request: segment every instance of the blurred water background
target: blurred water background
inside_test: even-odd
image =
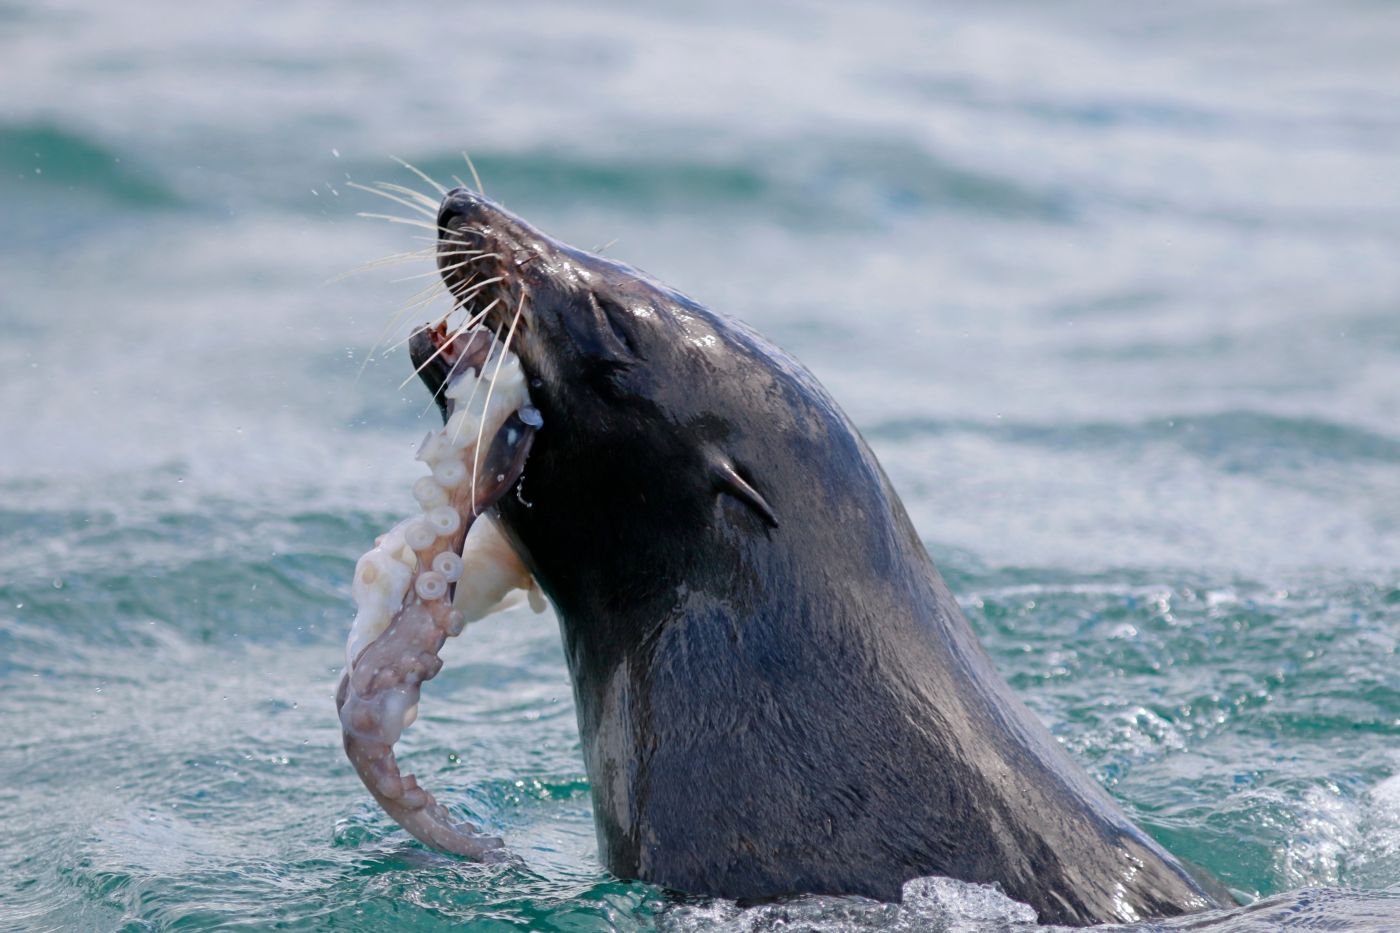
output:
[[[426,262],[335,278],[364,262],[422,245],[414,228],[357,218],[387,207],[347,183],[414,180],[391,155],[448,181],[471,151],[488,192],[553,234],[641,266],[705,303],[746,320],[808,363],[863,428],[990,652],[1030,705],[1149,833],[1249,895],[1354,885],[1384,904],[1400,890],[1400,6],[1384,2],[806,4],[116,3],[4,0],[0,14],[0,927],[19,929],[549,929],[870,924],[925,929],[1024,926],[1026,912],[989,889],[936,883],[903,909],[817,898],[793,916],[716,904],[669,907],[655,889],[613,880],[599,865],[568,683],[554,619],[517,609],[456,641],[401,750],[428,787],[509,840],[525,867],[485,868],[432,856],[385,819],[344,761],[332,698],[349,621],[352,562],[411,502],[414,445],[434,419],[401,350],[365,362],[393,311],[428,281]]]

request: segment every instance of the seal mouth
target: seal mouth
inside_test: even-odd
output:
[[[445,321],[440,321],[437,325],[424,327],[414,332],[409,339],[409,355],[415,371],[428,389],[445,421],[450,413],[446,389],[455,375],[468,369],[481,373],[495,341],[492,336],[484,330],[467,331],[449,330]]]

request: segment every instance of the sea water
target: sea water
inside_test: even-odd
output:
[[[444,306],[412,307],[382,341],[393,314],[433,279],[425,259],[336,278],[362,263],[428,245],[423,228],[358,218],[357,212],[410,213],[349,186],[383,179],[427,188],[394,155],[450,185],[470,152],[488,193],[560,238],[638,265],[704,303],[749,322],[809,365],[856,420],[999,668],[1066,747],[1148,833],[1241,891],[1365,925],[1394,926],[1400,873],[1400,12],[1373,2],[806,4],[123,4],[50,0],[0,4],[0,916],[3,929],[452,929],[1024,927],[1030,916],[991,888],[923,881],[900,908],[831,898],[747,911],[725,902],[674,905],[655,888],[612,878],[599,863],[569,684],[554,619],[521,608],[479,625],[453,645],[400,749],[404,762],[459,813],[507,840],[519,864],[483,866],[437,856],[407,838],[373,803],[344,758],[333,700],[350,620],[353,562],[412,502],[415,444],[438,419],[396,339]]]

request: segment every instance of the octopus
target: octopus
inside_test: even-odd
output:
[[[447,423],[425,437],[416,457],[431,471],[413,484],[412,493],[422,510],[386,531],[357,562],[351,591],[357,610],[347,642],[346,665],[336,695],[346,754],[369,792],[390,817],[422,843],[441,851],[481,859],[503,844],[468,822],[458,822],[411,774],[401,773],[393,747],[416,718],[422,685],[438,674],[443,664],[440,653],[447,639],[459,635],[467,624],[485,617],[525,591],[536,610],[543,610],[543,596],[486,510],[518,482],[541,416],[530,404],[525,377],[517,358],[484,331],[435,336],[435,357],[448,374],[439,396]],[[486,401],[475,407],[472,402],[483,393]]]

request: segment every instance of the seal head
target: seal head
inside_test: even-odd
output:
[[[853,424],[806,368],[748,328],[703,307],[633,268],[561,244],[477,194],[458,188],[441,205],[440,267],[462,306],[511,338],[544,419],[518,490],[495,505],[502,527],[558,612],[575,697],[602,858],[613,873],[693,894],[759,899],[798,893],[860,894],[894,900],[907,880],[932,873],[1000,885],[1054,923],[1129,921],[1215,906],[1222,888],[1207,888],[1129,821],[1103,790],[1078,768],[999,676],[930,560],[897,495]]]

